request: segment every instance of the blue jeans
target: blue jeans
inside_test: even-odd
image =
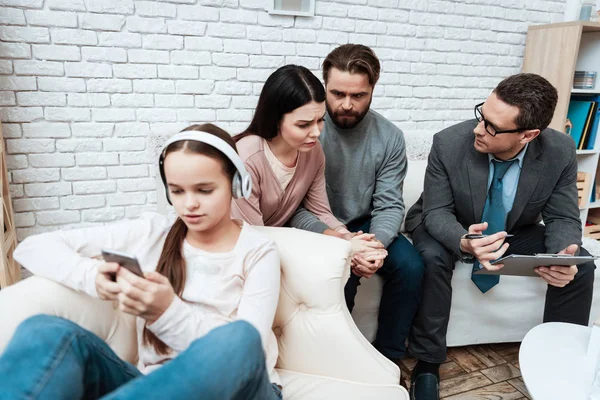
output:
[[[377,334],[373,345],[378,351],[391,360],[400,360],[406,355],[406,341],[411,328],[413,319],[418,309],[420,303],[424,270],[424,265],[418,251],[404,236],[400,235],[387,247],[388,254],[384,261],[383,265],[376,273],[385,280],[379,309]],[[352,273],[345,287],[345,297],[348,308],[351,312],[354,306],[354,301],[360,282],[360,277]],[[347,225],[348,229],[353,232],[361,231],[369,233],[370,225],[370,218],[369,220],[354,221]]]
[[[184,400],[201,399],[262,399],[274,400],[282,399],[278,387],[269,382],[261,340],[258,332],[250,323],[238,321],[218,328],[192,343],[189,348],[148,375],[143,375],[132,365],[120,359],[103,340],[74,323],[65,319],[44,315],[37,315],[26,320],[19,326],[0,359],[0,399],[50,399],[54,400],[71,399],[180,399]]]

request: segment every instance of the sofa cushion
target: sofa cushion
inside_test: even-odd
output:
[[[461,346],[475,344],[507,342],[520,342],[528,331],[542,322],[547,285],[542,279],[535,277],[501,276],[500,284],[485,294],[481,293],[470,279],[472,265],[457,261],[452,280],[453,293],[450,317],[447,334],[447,346]],[[374,340],[377,328],[377,319],[383,281],[378,275],[367,280],[362,278],[358,291],[352,315],[358,327],[368,340]],[[594,296],[591,312],[592,322],[600,313],[600,296]],[[600,292],[600,274],[596,274],[594,282],[594,293]]]
[[[418,200],[423,190],[424,178],[427,164],[427,160],[409,160],[407,167],[407,174],[404,181],[403,192],[403,197],[405,208],[405,218],[408,211]],[[405,233],[404,220],[402,221],[401,232]]]
[[[115,309],[116,303],[100,300],[75,291],[48,279],[36,276],[32,276],[0,291],[0,315],[2,323],[0,331],[0,354],[8,343],[19,324],[29,317],[39,314],[46,314],[62,317],[77,323],[84,328],[92,332],[105,341],[119,357],[133,364],[137,363],[137,341],[135,333],[135,317],[125,314]]]
[[[409,160],[407,167],[407,174],[404,181],[403,196],[404,201],[407,211],[418,200],[423,190],[424,184],[424,180],[427,164],[427,160]]]

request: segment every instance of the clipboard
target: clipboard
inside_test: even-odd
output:
[[[474,272],[474,274],[487,275],[500,275],[523,276],[528,276],[539,277],[534,270],[535,267],[555,265],[564,266],[570,266],[598,259],[600,257],[594,256],[576,256],[557,254],[547,254],[521,255],[513,254],[494,261],[490,264],[504,264],[504,267],[496,271],[489,271],[484,268]]]

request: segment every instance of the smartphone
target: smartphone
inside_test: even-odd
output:
[[[474,239],[480,239],[488,236],[490,235],[482,234],[466,234],[463,238],[469,240]],[[515,236],[512,234],[508,234],[504,237],[507,238],[509,238]]]
[[[102,254],[103,257],[106,262],[111,262],[118,263],[121,267],[125,268],[131,272],[143,278],[144,276],[137,259],[135,256],[125,253],[113,250],[102,249]]]

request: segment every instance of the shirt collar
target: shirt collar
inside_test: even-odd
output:
[[[521,150],[517,156],[509,160],[500,160],[494,157],[492,153],[488,153],[488,158],[490,164],[493,160],[495,160],[500,162],[505,161],[510,161],[517,160],[518,162],[519,168],[522,169],[523,162],[525,154],[527,150],[529,143],[527,143],[525,147]]]

